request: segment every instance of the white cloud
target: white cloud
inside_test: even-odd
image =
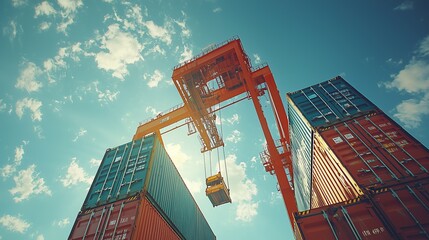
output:
[[[136,3],[135,5],[128,8],[126,12],[126,19],[122,20],[121,18],[119,21],[119,17],[115,14],[117,21],[122,22],[125,29],[127,30],[131,30],[135,31],[141,36],[145,35],[145,31],[142,29],[145,27],[145,23],[143,22],[143,18],[141,8]],[[145,9],[145,16],[147,16],[147,9]]]
[[[40,109],[42,105],[42,102],[35,99],[29,98],[25,98],[16,102],[16,113],[19,118],[22,118],[25,109],[29,109],[32,113],[31,112],[31,117],[33,121],[41,121],[42,119],[42,114]]]
[[[230,118],[227,118],[226,120],[229,124],[234,125],[236,122],[238,125],[239,121],[239,115],[237,114],[232,114],[234,115]]]
[[[423,98],[419,99],[410,99],[402,101],[399,105],[396,106],[396,113],[393,115],[396,117],[408,128],[416,128],[420,126],[422,121],[423,116],[429,115],[429,91]]]
[[[44,15],[48,16],[51,15],[56,14],[56,11],[48,1],[43,1],[35,7],[35,18],[40,17],[38,16]]]
[[[162,113],[153,107],[151,106],[149,106],[145,108],[145,112],[148,113],[150,113],[154,116],[159,115],[157,114]]]
[[[38,91],[42,86],[41,82],[36,81],[36,79],[42,72],[34,63],[30,62],[29,62],[27,63],[26,63],[17,80],[15,87],[19,89],[24,89],[28,92]]]
[[[3,112],[6,108],[7,107],[6,103],[3,102],[3,99],[0,99],[0,112]]]
[[[37,240],[44,240],[44,236],[41,234],[37,236],[36,239]]]
[[[175,23],[180,27],[182,31],[181,32],[182,37],[189,38],[191,36],[191,32],[189,28],[187,28],[186,23],[186,17],[187,17],[185,13],[185,12],[182,11],[182,15],[183,15],[185,19],[182,21],[175,20]]]
[[[58,32],[62,32],[67,35],[67,30],[68,26],[74,23],[74,19],[77,11],[78,9],[79,8],[83,6],[83,1],[81,0],[57,0],[58,4],[61,8],[60,12],[61,18],[62,18],[60,22],[57,26],[57,30]]]
[[[81,137],[85,135],[86,135],[87,131],[86,129],[81,128],[78,133],[77,132],[75,138],[71,141],[75,142]]]
[[[411,1],[405,1],[403,2],[399,5],[394,8],[394,10],[399,10],[403,11],[408,10],[412,10],[414,6],[413,7],[413,2]]]
[[[180,56],[179,62],[183,62],[188,60],[192,58],[193,54],[192,50],[188,48],[185,44],[184,49]]]
[[[424,56],[428,56],[429,54],[429,34],[425,39],[424,38],[420,44],[419,49],[419,53],[423,55]]]
[[[49,29],[51,27],[51,23],[47,22],[42,22],[41,24],[40,22],[39,28],[41,31],[45,31]]]
[[[252,220],[257,214],[258,204],[254,201],[254,197],[257,195],[258,191],[257,187],[253,180],[249,179],[246,174],[247,165],[243,162],[237,163],[237,159],[236,155],[228,155],[226,159],[227,166],[228,170],[229,186],[231,190],[231,198],[233,203],[237,203],[236,216],[236,220],[244,221],[248,222]],[[223,168],[224,164],[224,160],[222,160],[221,165]]]
[[[184,153],[180,144],[174,144],[170,143],[166,145],[166,151],[167,151],[169,156],[172,156],[172,159],[175,165],[179,170],[179,171],[183,171],[183,168],[190,159],[190,155],[189,157],[185,152]]]
[[[15,7],[17,7],[25,5],[27,2],[27,0],[12,0],[12,5]]]
[[[33,194],[39,194],[44,193],[48,195],[52,194],[51,190],[46,186],[43,178],[40,178],[38,173],[35,173],[36,166],[34,164],[24,170],[19,171],[18,175],[13,178],[15,182],[16,186],[8,191],[14,196],[14,202],[21,202],[21,201],[29,198]]]
[[[24,233],[30,226],[30,224],[29,223],[18,216],[13,216],[6,214],[7,215],[3,215],[0,219],[0,224],[8,230],[14,232]]]
[[[108,51],[101,51],[95,55],[95,59],[97,63],[99,68],[108,71],[113,71],[112,76],[124,81],[124,77],[128,74],[127,64],[132,64],[140,60],[144,60],[140,53],[144,48],[134,36],[127,32],[124,32],[120,30],[119,24],[113,24],[108,27],[108,30],[105,34],[101,39],[101,48]]]
[[[2,168],[0,169],[0,173],[3,178],[7,178],[11,176],[16,170],[16,165],[6,164],[8,165],[6,165]]]
[[[146,26],[149,31],[149,35],[153,38],[156,39],[160,39],[160,40],[168,45],[170,45],[172,41],[171,33],[168,31],[167,27],[164,27],[156,25],[153,21],[147,21],[142,23]]]
[[[161,55],[165,56],[166,53],[164,49],[162,49],[159,45],[155,45],[155,46],[145,53],[145,57],[146,56],[153,53],[159,53]]]
[[[67,62],[66,62],[70,57],[73,61],[78,62],[80,61],[79,55],[82,53],[85,55],[89,54],[85,52],[81,49],[81,42],[77,42],[67,47],[62,47],[58,49],[57,55],[44,61],[43,65],[44,71],[48,75],[48,79],[49,83],[54,83],[56,82],[52,75],[55,71],[59,71],[63,75],[64,71],[60,71],[59,70],[67,68]]]
[[[64,187],[71,187],[72,185],[76,185],[79,183],[91,184],[93,177],[89,176],[88,175],[83,168],[78,165],[76,161],[76,158],[73,158],[67,170],[67,172],[65,176],[61,179],[60,180],[62,183]]]
[[[407,128],[415,128],[420,127],[423,117],[429,115],[429,64],[424,57],[429,54],[429,36],[428,36],[420,42],[419,49],[415,52],[419,55],[413,57],[407,65],[397,74],[392,75],[393,80],[389,82],[385,82],[381,85],[389,89],[395,89],[402,92],[405,92],[412,96],[410,99],[404,100],[396,106],[396,113],[393,115],[400,120]]]
[[[103,91],[100,90],[98,86],[100,82],[96,81],[92,83],[94,85],[98,100],[101,104],[101,105],[106,104],[107,104],[116,100],[118,95],[120,92],[107,89]]]
[[[393,65],[400,65],[404,62],[402,61],[404,60],[400,59],[397,61],[393,60],[395,59],[389,58],[386,62]]]
[[[10,41],[12,41],[16,38],[18,30],[17,31],[18,26],[16,21],[12,20],[11,20],[7,26],[3,27],[3,35],[8,36]]]
[[[240,220],[242,221],[249,222],[257,215],[258,203],[252,203],[254,202],[250,203],[242,203],[237,206],[236,216],[236,220]]]
[[[57,0],[60,7],[64,9],[65,11],[70,12],[75,12],[79,7],[83,6],[83,4],[82,0]]]
[[[218,7],[212,10],[214,14],[215,13],[218,13],[222,11],[222,8]]]
[[[148,80],[148,81],[147,85],[151,88],[157,87],[159,83],[163,78],[164,76],[162,72],[159,71],[161,70],[156,69],[152,75],[148,74],[144,74],[143,78],[145,79],[143,80]]]
[[[239,143],[237,142],[241,141],[241,132],[237,130],[233,130],[231,134],[226,137],[226,141],[228,141],[234,143]]]
[[[15,148],[15,156],[14,160],[16,165],[20,165],[23,158],[24,152],[23,145],[19,145],[21,146]]]
[[[100,165],[102,161],[102,160],[97,159],[93,158],[91,158],[90,161],[90,163],[92,167],[96,167],[100,166]]]
[[[409,93],[416,93],[425,91],[429,90],[429,65],[426,61],[420,60],[412,60],[407,66],[396,75],[393,75],[393,81],[385,84],[386,88],[395,88],[401,91],[405,91]]]
[[[260,64],[261,63],[261,59],[259,55],[257,54],[253,54],[253,56],[255,60],[255,64]]]
[[[198,192],[199,194],[203,188],[203,181],[201,180],[195,180],[197,181],[190,180],[186,178],[183,178],[184,181],[187,187],[191,193],[191,194],[195,196]]]
[[[36,134],[39,139],[44,139],[44,137],[42,133],[43,133],[43,130],[41,126],[39,125],[37,125],[33,127],[33,130]]]
[[[54,222],[54,225],[59,226],[61,228],[63,228],[70,224],[70,222],[69,218],[65,218]]]
[[[7,178],[11,176],[12,174],[16,172],[16,168],[21,165],[22,160],[25,152],[23,146],[29,143],[27,142],[29,141],[23,141],[24,145],[20,145],[20,146],[15,148],[15,153],[14,160],[13,164],[8,164],[4,166],[4,167],[0,169],[0,174],[3,178]]]

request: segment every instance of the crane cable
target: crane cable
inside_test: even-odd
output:
[[[229,191],[229,180],[227,167],[225,154],[225,150],[224,146],[222,146],[223,154],[224,164],[226,175],[226,181],[227,179],[226,184]],[[223,141],[223,134],[222,119],[222,115],[221,111],[220,102],[219,103],[219,110],[220,126],[220,133]],[[219,163],[219,170],[220,168],[220,161]]]
[[[207,173],[206,164],[205,153],[203,153],[204,168],[205,178],[206,180],[207,178]]]

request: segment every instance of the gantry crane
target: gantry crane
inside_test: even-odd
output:
[[[183,103],[139,125],[132,140],[139,139],[150,133],[157,132],[164,128],[185,119],[185,123],[176,127],[187,125],[191,132],[198,131],[202,145],[201,152],[205,152],[225,145],[215,124],[215,113],[219,108],[214,107],[221,103],[241,95],[245,96],[229,103],[222,108],[245,99],[251,99],[261,125],[266,141],[266,148],[260,155],[266,171],[277,176],[278,184],[293,228],[293,212],[297,211],[293,188],[293,172],[289,144],[290,143],[287,116],[271,71],[267,65],[263,65],[257,68],[252,68],[250,61],[243,48],[239,38],[233,38],[220,44],[212,46],[193,58],[175,67],[172,75],[172,79],[182,99]],[[217,174],[206,179],[207,189],[212,189],[206,192],[214,206],[230,201],[229,190],[225,188],[221,175]],[[258,97],[268,93],[278,129],[280,140],[274,141]]]

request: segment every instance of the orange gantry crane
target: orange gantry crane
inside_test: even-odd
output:
[[[220,44],[212,46],[193,58],[175,67],[172,75],[172,79],[182,99],[183,103],[139,125],[132,140],[139,139],[150,133],[157,132],[164,128],[185,119],[186,122],[172,129],[188,124],[189,134],[198,131],[202,144],[201,153],[224,146],[223,141],[216,126],[215,117],[215,112],[219,110],[219,104],[227,100],[236,99],[221,108],[227,107],[244,99],[251,99],[254,106],[266,140],[266,148],[261,154],[261,159],[266,171],[277,176],[279,187],[293,228],[293,212],[297,211],[293,188],[293,172],[289,144],[290,143],[287,116],[284,107],[271,71],[267,65],[263,65],[257,68],[252,68],[251,63],[243,48],[239,38],[234,38]],[[205,192],[215,206],[231,201],[228,190],[224,184],[220,173],[206,179],[207,188]],[[258,97],[268,93],[278,129],[280,140],[274,141]],[[236,100],[239,95],[246,95]]]

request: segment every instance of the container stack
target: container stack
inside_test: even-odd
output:
[[[294,176],[295,195],[300,213],[295,214],[295,234],[298,239],[429,239],[429,150],[420,143],[349,84],[341,76],[332,79],[304,89],[287,94]]]
[[[153,134],[141,139],[130,142],[114,148],[107,149],[100,166],[69,236],[69,240],[86,239],[187,239],[217,239],[167,153],[158,135]]]

